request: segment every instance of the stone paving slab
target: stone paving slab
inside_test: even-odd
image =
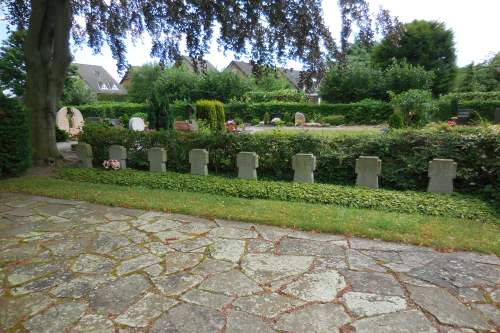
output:
[[[441,253],[430,248],[334,235],[314,233],[234,221],[211,220],[183,215],[110,207],[82,202],[16,194],[0,193],[0,332],[243,332],[444,333],[500,332],[500,257],[469,252]]]

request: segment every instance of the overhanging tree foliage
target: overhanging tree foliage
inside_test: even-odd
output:
[[[25,45],[27,75],[26,104],[32,115],[34,163],[42,163],[60,156],[57,150],[54,127],[56,108],[62,93],[65,75],[71,60],[69,44],[71,34],[76,44],[86,43],[98,53],[104,45],[108,44],[120,70],[126,70],[126,37],[140,38],[143,33],[149,33],[153,41],[151,55],[162,60],[174,59],[179,55],[180,43],[184,38],[189,55],[199,63],[209,48],[216,26],[220,27],[218,42],[222,49],[248,55],[262,63],[270,63],[287,58],[302,59],[311,73],[317,72],[323,67],[325,51],[332,51],[334,47],[333,39],[323,21],[320,0],[262,1],[233,1],[221,0],[215,1],[131,0],[127,1],[109,0],[82,0],[78,1],[62,0],[8,0],[1,3],[9,23],[19,28],[29,28]]]
[[[219,31],[218,43],[222,50],[247,55],[257,63],[265,65],[290,59],[301,60],[304,64],[303,81],[307,86],[325,71],[325,61],[330,54],[338,54],[335,43],[323,20],[320,0],[273,0],[253,1],[215,0],[211,1],[189,0],[182,1],[170,0],[127,0],[3,0],[0,6],[10,24],[18,29],[27,28],[28,32],[25,45],[27,84],[25,104],[31,110],[33,133],[34,163],[38,163],[59,157],[56,144],[54,127],[56,108],[62,93],[65,75],[71,59],[69,46],[70,34],[77,45],[85,43],[98,53],[105,44],[109,45],[120,71],[126,70],[126,43],[128,36],[138,40],[145,32],[151,36],[153,41],[151,56],[159,58],[163,62],[177,58],[180,52],[180,43],[184,40],[189,56],[193,58],[195,65],[202,64],[203,55],[208,52],[216,27]],[[347,39],[352,30],[352,24],[362,25],[366,17],[366,0],[343,0],[338,2],[343,10],[343,25],[349,25],[341,34]],[[363,41],[370,36],[369,31],[360,27]]]

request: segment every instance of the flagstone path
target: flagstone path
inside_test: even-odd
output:
[[[468,252],[440,253],[428,248],[326,234],[320,234],[231,221],[209,220],[181,215],[110,207],[86,203],[15,194],[0,193],[0,332],[234,332],[384,332],[493,332],[500,328],[500,258]]]

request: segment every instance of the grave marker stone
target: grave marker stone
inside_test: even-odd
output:
[[[244,179],[252,179],[257,180],[257,169],[259,165],[259,156],[254,152],[241,152],[237,154],[238,177]]]
[[[207,150],[203,149],[192,149],[189,153],[189,161],[191,165],[191,174],[196,175],[207,176],[208,174],[208,167],[207,167],[209,160],[209,154]]]
[[[130,117],[129,123],[128,125],[130,130],[136,131],[140,131],[140,132],[144,131],[145,127],[145,124],[143,119],[139,117],[132,117],[131,119]]]
[[[155,172],[165,172],[166,170],[166,166],[165,162],[167,161],[167,153],[165,149],[157,147],[148,150],[148,162],[149,160],[150,171]]]
[[[316,168],[316,157],[312,154],[295,154],[292,159],[292,168],[294,171],[294,181],[304,183],[314,183],[314,171]]]
[[[120,163],[120,169],[126,169],[126,165],[127,153],[125,147],[118,145],[113,145],[109,147],[109,160],[118,160]]]
[[[361,186],[378,189],[379,187],[378,177],[381,172],[381,160],[376,156],[360,156],[356,161],[355,171],[357,175],[356,184],[357,186]]]
[[[473,110],[469,109],[459,109],[457,115],[457,124],[462,125],[466,124],[469,120],[471,114]]]
[[[299,112],[295,113],[295,126],[303,126],[305,124],[306,120],[305,115],[302,113]]]
[[[428,186],[428,192],[441,193],[453,193],[453,181],[456,177],[457,167],[457,163],[450,159],[435,159],[429,162],[429,166],[428,175],[430,179]]]
[[[74,145],[74,148],[78,157],[79,161],[78,162],[78,166],[82,168],[91,168],[93,167],[92,162],[93,158],[92,149],[90,145],[86,143],[79,143]]]

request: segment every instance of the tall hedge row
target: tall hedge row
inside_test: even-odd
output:
[[[435,158],[452,158],[458,163],[458,176],[455,182],[457,190],[461,192],[483,192],[500,200],[500,134],[492,129],[453,129],[448,131],[430,130],[408,130],[396,131],[380,135],[369,135],[361,137],[319,137],[308,135],[272,134],[251,135],[247,134],[237,134],[203,135],[190,133],[162,132],[141,133],[118,129],[103,129],[97,126],[86,127],[80,141],[92,144],[96,166],[100,164],[107,156],[107,150],[110,145],[117,144],[127,147],[129,154],[129,165],[134,168],[148,169],[146,150],[157,145],[166,148],[168,152],[167,168],[172,171],[189,172],[188,151],[195,148],[209,149],[210,157],[209,169],[214,174],[236,174],[236,154],[241,151],[255,151],[260,156],[258,173],[260,178],[290,180],[294,177],[291,165],[292,156],[297,153],[312,153],[318,157],[318,166],[314,176],[318,182],[340,184],[355,184],[355,160],[361,155],[376,155],[382,159],[382,173],[380,181],[382,187],[396,189],[425,190],[428,182],[427,171],[429,161]]]
[[[486,120],[492,122],[494,119],[495,110],[500,107],[500,100],[480,99],[476,99],[472,100],[466,100],[458,102],[459,109],[469,109],[473,110],[469,118],[473,121],[479,121],[481,117],[481,119]],[[434,116],[435,120],[447,120],[457,115],[453,113],[451,105],[451,100],[444,99],[438,102],[439,112]]]
[[[265,113],[268,113],[270,116],[282,114],[282,119],[286,122],[293,122],[295,113],[300,112],[306,115],[306,119],[318,118],[320,116],[343,115],[347,123],[354,124],[379,124],[387,121],[393,111],[390,104],[380,101],[366,100],[361,102],[346,104],[324,104],[302,103],[275,102],[257,103],[245,103],[237,102],[226,104],[226,114],[228,118],[240,118],[244,121],[249,122],[254,119],[258,119],[262,120]]]
[[[133,114],[141,112],[142,113],[147,113],[149,108],[148,104],[144,104],[125,102],[117,102],[110,101],[106,102],[96,103],[77,106],[75,107],[80,110],[84,118],[90,117],[113,118],[119,118],[124,115],[132,116]]]
[[[16,176],[20,174],[30,167],[31,163],[31,156],[30,125],[28,113],[17,100],[6,97],[0,91],[0,178],[12,176]]]

